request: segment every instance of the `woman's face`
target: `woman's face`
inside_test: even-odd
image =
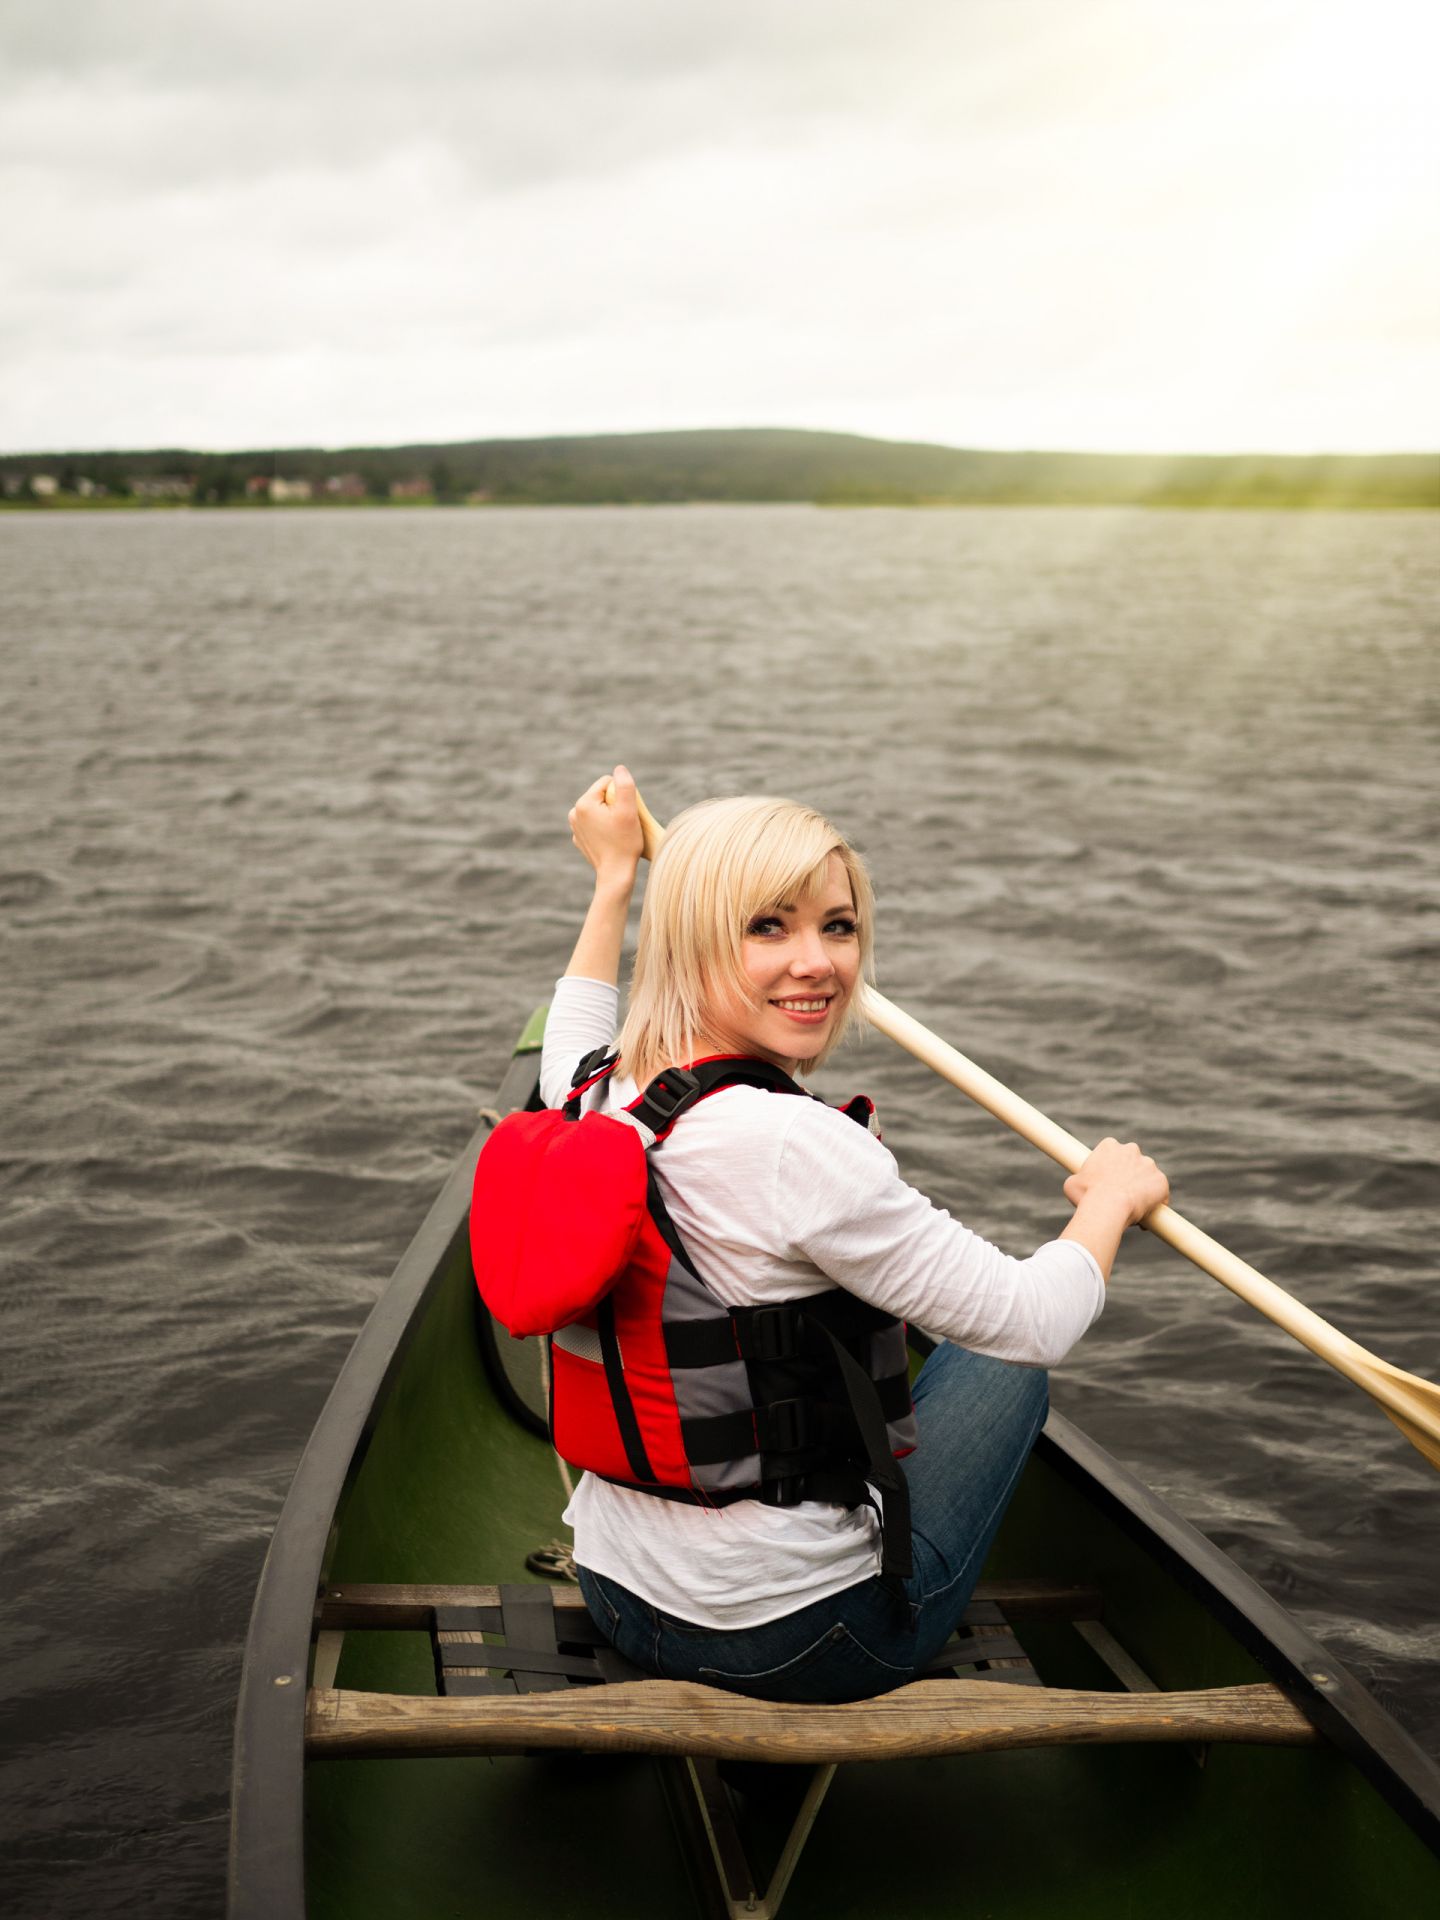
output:
[[[824,885],[812,898],[784,903],[751,921],[742,940],[742,968],[752,999],[747,1005],[731,997],[719,1012],[716,1051],[735,1051],[765,1058],[787,1070],[818,1055],[832,1038],[860,979],[860,945],[849,878],[839,854],[829,855]]]

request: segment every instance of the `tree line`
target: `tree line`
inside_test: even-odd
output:
[[[264,449],[221,453],[176,449],[0,455],[0,482],[11,501],[65,500],[172,498],[215,507],[251,501],[364,501],[616,504],[706,501],[801,501],[832,505],[1025,504],[1440,507],[1440,455],[1140,455],[987,451],[774,428],[416,444],[394,447]]]

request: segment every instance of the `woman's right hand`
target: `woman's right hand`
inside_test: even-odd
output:
[[[636,802],[636,784],[628,769],[622,765],[593,782],[578,799],[568,815],[573,842],[594,869],[598,883],[612,881],[632,888],[643,851],[643,838]],[[613,797],[606,799],[613,786]]]
[[[1092,1150],[1083,1165],[1064,1182],[1064,1194],[1078,1210],[1086,1200],[1106,1203],[1117,1210],[1124,1210],[1126,1226],[1137,1224],[1156,1207],[1169,1200],[1169,1182],[1164,1172],[1134,1143],[1122,1143],[1108,1136]]]

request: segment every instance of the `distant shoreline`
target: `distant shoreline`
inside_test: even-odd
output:
[[[459,506],[806,504],[819,507],[1092,506],[1275,509],[1440,509],[1440,453],[1167,455],[989,451],[788,429],[759,428],[419,444],[391,447],[255,449],[219,453],[180,449],[0,454],[0,506],[41,511],[176,507]]]
[[[37,515],[195,513],[290,514],[316,512],[483,512],[489,510],[528,511],[729,507],[738,509],[785,506],[832,512],[904,511],[929,512],[999,509],[1257,512],[1440,513],[1440,498],[1367,500],[1314,497],[1237,499],[1233,498],[1165,496],[1084,500],[998,497],[957,499],[907,500],[744,499],[732,498],[581,500],[491,499],[486,501],[382,500],[247,501],[139,500],[132,498],[0,499],[0,514]]]

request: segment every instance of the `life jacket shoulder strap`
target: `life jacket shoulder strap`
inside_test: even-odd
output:
[[[688,1067],[669,1067],[656,1076],[624,1111],[660,1141],[695,1103],[731,1085],[748,1085],[774,1092],[810,1097],[789,1074],[768,1062],[748,1056],[720,1056],[695,1062]],[[584,1095],[616,1069],[618,1054],[598,1047],[579,1062],[563,1109],[567,1118],[579,1118]]]

